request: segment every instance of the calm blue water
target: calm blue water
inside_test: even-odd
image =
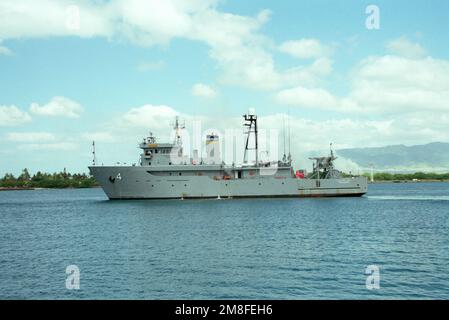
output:
[[[118,298],[172,299],[178,298],[215,299],[281,299],[328,298],[332,299],[387,298],[449,298],[449,183],[419,183],[414,184],[387,184],[369,185],[369,195],[361,198],[253,200],[107,201],[101,189],[16,191],[0,192],[0,299],[23,298],[29,299]],[[365,267],[373,264],[380,266],[380,289],[370,291],[365,288]],[[80,290],[68,290],[65,286],[66,276],[65,267],[74,264],[80,268]]]

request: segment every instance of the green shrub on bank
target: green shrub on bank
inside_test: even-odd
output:
[[[449,173],[427,173],[423,172],[407,173],[394,173],[382,172],[374,173],[374,181],[386,181],[409,180],[449,180]],[[363,175],[370,178],[370,173],[364,173]]]
[[[39,171],[31,177],[26,167],[18,177],[16,177],[12,174],[7,173],[0,181],[0,187],[7,188],[12,188],[17,187],[21,188],[25,187],[34,188],[88,188],[98,186],[98,184],[93,177],[84,173],[80,174],[72,174],[65,171],[51,174]]]

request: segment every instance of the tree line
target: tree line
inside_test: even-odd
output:
[[[69,173],[65,170],[61,172],[49,173],[38,171],[33,175],[30,174],[27,168],[25,168],[20,175],[16,177],[10,173],[6,173],[3,178],[0,179],[0,187],[7,188],[87,188],[97,186],[98,184],[93,177],[84,173],[77,173],[73,174]]]
[[[438,180],[442,181],[445,180],[449,180],[449,173],[438,173],[426,172],[404,173],[394,173],[382,172],[378,172],[373,175],[375,181],[403,181],[408,180],[412,181],[416,179],[417,180]],[[363,175],[370,178],[370,173],[364,173]]]

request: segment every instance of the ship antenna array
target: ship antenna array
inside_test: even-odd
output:
[[[288,126],[288,161],[291,162],[291,139],[290,122],[290,109],[289,107],[288,112],[287,124]]]
[[[258,160],[258,137],[257,120],[257,116],[253,114],[246,114],[244,115],[243,116],[245,121],[244,126],[248,127],[248,131],[246,132],[247,136],[244,153],[244,163],[247,163],[248,151],[249,150],[255,150],[255,155],[256,165],[257,167],[259,163]],[[253,148],[249,148],[249,140],[252,132],[253,134],[254,132],[255,140],[255,147]]]
[[[286,156],[286,141],[285,124],[285,112],[283,115],[283,156],[284,160]]]
[[[92,152],[93,156],[92,165],[95,166],[96,164],[96,156],[95,145],[95,141],[93,141],[92,144]]]
[[[184,129],[185,127],[185,122],[182,123],[184,124],[180,124],[179,120],[179,116],[176,116],[174,125],[173,127],[175,131],[175,141],[174,141],[177,145],[181,144],[181,139],[180,130]]]

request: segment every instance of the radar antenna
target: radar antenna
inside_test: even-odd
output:
[[[258,158],[258,138],[257,121],[257,117],[254,113],[254,112],[251,111],[247,114],[243,115],[245,122],[243,126],[248,127],[248,131],[244,133],[247,134],[246,142],[245,146],[244,155],[244,163],[247,163],[248,159],[247,160],[248,154],[248,150],[254,150],[255,152],[255,157],[256,165],[257,167],[259,163]],[[253,148],[249,148],[249,142],[251,134],[254,134],[255,138],[255,147]]]
[[[291,164],[292,160],[291,151],[291,139],[290,122],[290,107],[288,110],[288,116],[287,120],[288,126],[288,155],[287,159],[289,164]]]
[[[185,129],[185,121],[181,124],[180,125],[179,116],[176,116],[175,121],[173,125],[173,129],[175,130],[175,134],[174,143],[176,145],[181,145],[182,143],[181,134],[181,130],[184,129]]]
[[[92,164],[94,167],[96,164],[96,156],[95,145],[95,141],[92,141],[92,153],[93,157]]]

